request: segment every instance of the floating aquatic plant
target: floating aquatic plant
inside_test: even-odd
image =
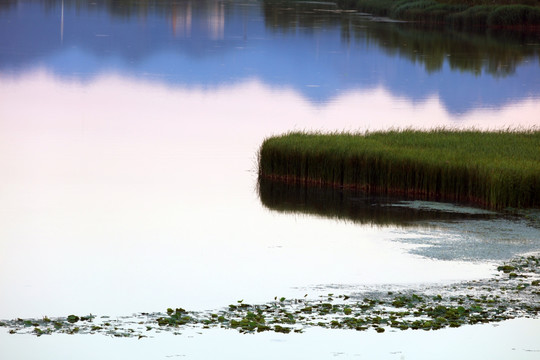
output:
[[[115,337],[135,337],[140,339],[161,332],[180,334],[183,329],[203,329],[216,328],[233,329],[243,333],[256,333],[270,331],[283,334],[300,333],[312,327],[320,327],[330,329],[347,329],[359,331],[371,330],[382,333],[390,329],[399,330],[434,330],[471,324],[494,322],[525,316],[538,316],[540,312],[540,256],[528,256],[515,259],[497,268],[499,274],[492,279],[404,291],[393,291],[338,295],[330,294],[314,299],[307,298],[297,299],[276,298],[271,302],[263,304],[250,304],[240,301],[219,310],[204,312],[192,312],[179,307],[166,309],[165,313],[140,313],[114,320],[107,316],[97,317],[93,315],[83,316],[71,315],[62,318],[20,319],[0,321],[0,327],[6,327],[11,334],[32,334],[37,336],[50,335],[55,333],[74,334],[91,334],[98,333]]]

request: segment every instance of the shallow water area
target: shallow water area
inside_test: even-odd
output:
[[[355,14],[289,7],[273,1],[183,1],[151,3],[0,0],[0,201],[0,319],[33,318],[93,314],[115,317],[143,312],[163,312],[169,307],[182,307],[191,311],[220,309],[241,300],[254,304],[265,304],[277,297],[312,299],[330,293],[401,289],[493,277],[500,262],[540,248],[539,226],[525,217],[487,213],[452,204],[397,202],[365,208],[320,206],[317,199],[298,198],[296,192],[284,199],[262,197],[257,184],[257,150],[265,137],[293,130],[358,131],[406,127],[424,128],[445,127],[493,129],[540,126],[540,71],[537,47],[530,38],[454,34],[450,43],[444,30],[430,32],[428,42],[419,30],[399,23],[375,22]],[[259,347],[266,350],[259,358],[311,351],[314,358],[361,355],[393,358],[424,357],[412,344],[440,344],[448,335],[464,341],[471,333],[486,341],[491,336],[521,335],[512,345],[526,359],[529,335],[538,327],[538,320],[514,320],[497,326],[479,325],[430,332],[362,333],[314,329],[302,334],[269,334],[249,336],[218,329],[177,337],[167,335],[141,341],[85,335],[9,336],[0,328],[1,358],[28,359],[35,353],[64,359],[81,347],[93,346],[104,358],[113,353],[139,358],[152,354],[161,357],[213,358],[217,348],[224,358],[253,355]],[[396,343],[395,353],[380,353],[375,337]],[[498,342],[500,354],[516,354]],[[430,48],[431,41],[441,43],[442,51]],[[358,350],[356,340],[364,341],[368,349]],[[473,358],[455,349],[450,354]],[[253,349],[239,355],[235,348]],[[319,339],[333,339],[327,346]],[[417,39],[414,49],[406,45]]]
[[[40,355],[40,359],[70,359],[75,353],[79,359],[112,358],[110,354],[120,354],[133,359],[144,358],[168,359],[172,358],[207,359],[216,356],[216,348],[220,359],[273,359],[277,357],[287,358],[292,354],[301,354],[312,359],[344,358],[349,359],[366,358],[389,359],[446,359],[484,357],[492,359],[505,359],[509,358],[522,360],[537,359],[540,350],[536,335],[540,329],[540,321],[528,319],[516,319],[501,323],[470,326],[457,329],[447,329],[431,332],[408,330],[379,334],[374,331],[361,333],[349,330],[312,329],[302,334],[285,334],[265,333],[253,335],[244,335],[231,330],[216,329],[203,332],[189,331],[180,336],[165,334],[151,338],[138,340],[131,338],[123,339],[92,335],[71,336],[67,335],[48,336],[37,338],[33,337],[0,333],[0,341],[3,345],[0,354],[7,354],[11,359],[18,360],[34,359],[37,351]],[[82,348],[92,348],[92,351],[81,351]],[[459,344],[459,346],[451,346],[447,344]],[[380,345],[384,337],[384,346]]]

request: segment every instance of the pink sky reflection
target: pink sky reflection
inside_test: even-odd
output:
[[[326,104],[313,104],[290,89],[269,87],[255,80],[211,89],[172,87],[115,76],[103,76],[91,82],[66,81],[41,71],[19,77],[0,76],[0,224],[0,317],[92,311],[156,311],[178,303],[205,308],[224,305],[240,296],[263,302],[278,294],[288,296],[293,286],[342,282],[346,284],[428,282],[484,276],[491,270],[486,264],[436,262],[406,253],[406,246],[393,242],[395,229],[373,229],[318,219],[281,216],[264,210],[255,193],[256,151],[265,137],[293,130],[356,131],[383,129],[391,127],[475,127],[484,129],[539,125],[540,100],[528,100],[499,110],[481,109],[458,118],[448,114],[435,97],[416,104],[391,96],[383,89],[345,94]],[[374,266],[384,266],[387,271],[369,275]],[[343,259],[329,269],[323,266],[337,259]],[[275,263],[282,264],[279,270],[272,268]],[[162,286],[174,282],[178,287]]]
[[[118,143],[138,141],[162,143],[168,141],[185,144],[194,143],[246,145],[258,144],[263,137],[292,130],[349,131],[377,130],[398,127],[430,128],[443,126],[464,128],[495,129],[510,127],[528,127],[540,125],[540,99],[531,99],[499,109],[481,108],[461,116],[449,115],[435,96],[415,105],[404,98],[394,97],[381,88],[360,92],[353,91],[340,96],[325,104],[313,104],[291,89],[269,87],[255,80],[210,89],[194,88],[168,87],[158,83],[144,82],[117,76],[103,76],[89,83],[62,80],[41,71],[16,78],[0,77],[0,124],[3,137],[22,134],[49,142],[61,140],[77,142],[83,138],[95,141],[113,141]]]

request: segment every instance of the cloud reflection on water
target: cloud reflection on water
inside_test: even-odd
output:
[[[531,98],[496,109],[483,108],[462,115],[450,114],[435,96],[413,104],[405,98],[393,96],[382,88],[366,91],[350,91],[334,98],[326,104],[313,104],[292,88],[269,86],[255,79],[230,85],[207,87],[194,86],[188,87],[168,86],[156,81],[139,79],[114,75],[102,75],[93,81],[65,80],[42,70],[19,76],[0,76],[0,93],[3,100],[0,110],[2,127],[27,131],[61,131],[70,136],[113,136],[134,134],[170,139],[186,138],[188,142],[214,140],[218,142],[227,141],[230,137],[258,146],[262,137],[291,130],[350,131],[378,130],[392,127],[403,128],[412,127],[425,129],[439,127],[488,129],[492,130],[516,127],[527,128],[540,125],[537,116],[540,109],[540,99]]]
[[[392,227],[378,229],[300,216],[280,216],[262,208],[256,193],[255,153],[264,137],[289,130],[312,129],[329,131],[378,129],[390,127],[475,126],[491,128],[513,124],[530,125],[540,110],[540,103],[531,100],[511,106],[501,112],[487,110],[457,118],[447,113],[436,98],[416,105],[394,97],[380,89],[371,93],[351,92],[324,105],[315,105],[290,88],[271,88],[256,80],[211,89],[171,87],[155,82],[109,75],[87,82],[62,80],[43,70],[21,76],[0,76],[0,165],[4,172],[0,180],[1,247],[0,256],[2,317],[63,315],[67,312],[123,312],[159,310],[181,304],[192,309],[206,309],[236,301],[238,296],[262,302],[279,295],[304,296],[292,287],[320,284],[355,284],[436,282],[485,276],[491,271],[488,264],[433,261],[406,253],[411,244],[391,241],[402,232]],[[374,266],[386,269],[373,275]],[[40,294],[41,301],[36,304],[34,294]],[[414,230],[407,230],[407,236],[414,236]]]
[[[421,102],[437,97],[449,113],[458,115],[484,108],[500,108],[513,103],[539,97],[538,39],[532,34],[518,34],[445,32],[441,29],[419,29],[406,24],[375,23],[355,14],[343,15],[313,11],[313,4],[285,7],[274,1],[253,2],[249,1],[195,1],[153,2],[107,1],[96,3],[65,1],[65,10],[60,1],[45,2],[21,0],[0,14],[0,34],[17,34],[17,36],[0,36],[0,73],[24,75],[42,67],[67,79],[75,77],[83,81],[92,81],[110,72],[130,77],[154,77],[168,86],[189,87],[219,87],[226,84],[241,83],[255,79],[271,87],[288,87],[314,103],[325,104],[336,98],[356,91],[367,92],[379,89],[414,103]]]

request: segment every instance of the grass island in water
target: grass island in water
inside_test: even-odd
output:
[[[487,132],[477,131],[459,131],[440,129],[431,131],[403,130],[360,134],[342,133],[326,134],[295,132],[266,139],[259,150],[259,176],[276,181],[303,184],[307,186],[328,186],[360,190],[369,194],[397,195],[409,198],[477,204],[485,207],[497,209],[510,208],[540,208],[540,130]]]

